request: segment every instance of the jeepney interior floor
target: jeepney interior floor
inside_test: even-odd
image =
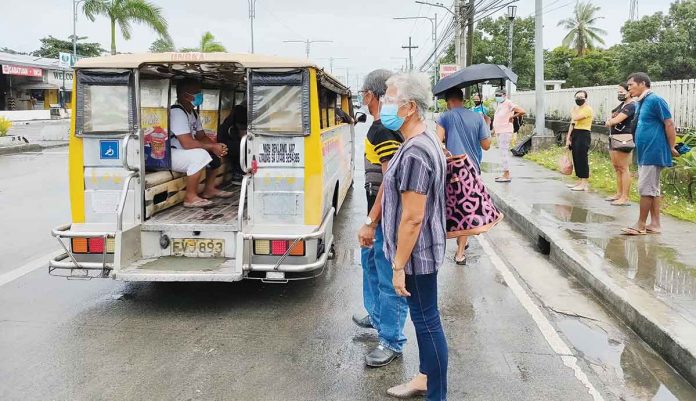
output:
[[[222,189],[234,193],[233,198],[217,198],[211,199],[213,205],[203,208],[186,208],[182,203],[166,210],[158,213],[149,219],[147,223],[156,224],[236,224],[238,211],[241,187],[236,185],[231,185]]]

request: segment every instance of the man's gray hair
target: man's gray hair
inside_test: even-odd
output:
[[[362,89],[364,91],[370,91],[378,98],[384,95],[386,91],[387,86],[386,81],[394,74],[390,71],[385,69],[378,69],[369,73],[365,78]]]
[[[496,88],[495,94],[499,94],[506,95],[507,93],[505,88],[498,88],[497,90]]]
[[[411,101],[415,102],[421,119],[425,118],[426,112],[432,104],[432,99],[433,95],[431,89],[430,77],[424,73],[414,72],[398,73],[387,80],[387,85],[396,87],[397,93],[397,98],[401,101]]]

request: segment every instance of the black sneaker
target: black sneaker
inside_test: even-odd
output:
[[[374,327],[371,322],[368,314],[363,317],[359,317],[359,316],[354,314],[352,317],[353,322],[360,327],[368,329],[374,329]]]
[[[401,357],[402,353],[395,352],[379,344],[378,346],[367,355],[366,354],[365,360],[366,364],[371,367],[382,367],[387,365],[396,359]]]

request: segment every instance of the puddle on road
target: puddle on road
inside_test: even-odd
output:
[[[584,360],[591,364],[609,384],[617,381],[623,384],[623,388],[611,387],[619,392],[620,399],[629,400],[642,400],[661,401],[686,400],[693,396],[693,388],[649,348],[645,346],[637,339],[612,338],[606,331],[592,322],[573,318],[560,318],[556,324]]]
[[[562,222],[581,223],[601,223],[613,221],[614,217],[589,211],[588,209],[576,206],[561,204],[533,204],[532,206],[534,211],[540,215],[554,219]]]

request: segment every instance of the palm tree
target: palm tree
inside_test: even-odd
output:
[[[595,14],[601,9],[588,1],[586,2],[578,2],[575,7],[574,12],[572,17],[559,21],[558,26],[562,26],[569,31],[562,41],[563,46],[574,48],[580,56],[584,55],[587,49],[592,49],[596,47],[596,43],[604,45],[604,41],[600,35],[607,35],[606,31],[593,25],[602,17]]]
[[[215,41],[214,35],[210,32],[205,32],[201,38],[200,43],[198,48],[184,48],[179,51],[186,52],[201,52],[205,53],[216,52],[227,52],[226,48],[219,42]]]
[[[149,49],[151,53],[173,52],[177,50],[174,45],[169,39],[163,38],[157,38],[151,45]]]
[[[127,40],[131,39],[132,22],[141,23],[150,27],[163,38],[171,41],[168,32],[168,25],[162,14],[161,8],[145,0],[85,0],[83,7],[83,12],[90,20],[94,22],[96,16],[100,15],[108,17],[111,25],[111,54],[116,54],[116,24],[118,24],[123,38]]]

